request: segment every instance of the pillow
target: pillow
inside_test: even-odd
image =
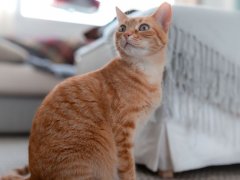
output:
[[[5,39],[1,38],[0,39],[0,62],[4,61],[15,62],[22,62],[26,60],[27,60],[29,55],[27,51],[21,47]]]

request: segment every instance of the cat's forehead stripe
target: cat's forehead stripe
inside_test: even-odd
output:
[[[140,24],[146,21],[145,18],[130,18],[126,21],[125,21],[124,25],[125,24],[128,26],[133,26],[133,28],[136,24]]]

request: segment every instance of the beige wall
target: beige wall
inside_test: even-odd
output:
[[[178,4],[197,4],[199,0],[175,0],[175,3]]]
[[[224,9],[234,9],[235,0],[200,0],[200,1],[202,4],[207,5],[213,7]]]
[[[236,1],[240,1],[238,0],[175,0],[175,3],[178,4],[183,4],[181,5],[186,4],[199,4],[210,7],[224,9],[234,9],[236,4]]]

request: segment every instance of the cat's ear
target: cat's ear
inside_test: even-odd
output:
[[[166,3],[164,3],[153,13],[152,18],[153,16],[155,20],[159,23],[160,23],[163,28],[164,31],[167,32],[168,32],[170,23],[171,23],[172,15],[172,8],[170,4],[165,2]]]
[[[125,15],[127,14],[124,14],[117,6],[116,8],[116,12],[117,18],[119,23],[121,23],[126,20],[129,18]]]

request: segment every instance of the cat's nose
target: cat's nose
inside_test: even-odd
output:
[[[124,33],[124,36],[126,39],[134,33],[132,32],[128,31]]]

